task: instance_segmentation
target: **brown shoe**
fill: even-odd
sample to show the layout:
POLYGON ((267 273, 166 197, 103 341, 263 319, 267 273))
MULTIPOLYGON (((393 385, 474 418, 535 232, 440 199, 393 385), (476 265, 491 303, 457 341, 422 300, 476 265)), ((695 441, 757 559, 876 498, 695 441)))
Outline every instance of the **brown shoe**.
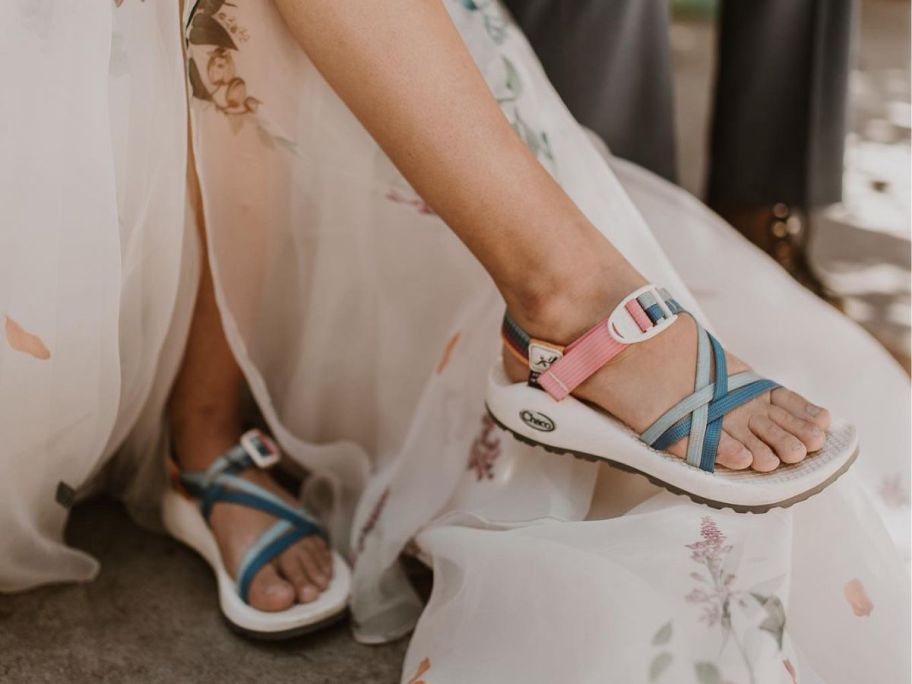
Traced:
POLYGON ((808 236, 807 224, 802 212, 795 209, 784 203, 778 203, 772 206, 756 207, 728 207, 714 208, 721 216, 752 242, 767 253, 801 284, 822 298, 833 303, 833 298, 826 290, 809 266, 806 255, 808 236))

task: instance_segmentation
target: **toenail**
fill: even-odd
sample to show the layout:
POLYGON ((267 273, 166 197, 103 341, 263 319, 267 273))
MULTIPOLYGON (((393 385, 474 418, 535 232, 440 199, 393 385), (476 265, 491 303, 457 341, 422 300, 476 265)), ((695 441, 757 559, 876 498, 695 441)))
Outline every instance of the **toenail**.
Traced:
POLYGON ((792 451, 797 452, 804 450, 804 446, 801 442, 797 441, 796 441, 792 443, 791 447, 792 451))
POLYGON ((818 437, 823 436, 824 433, 822 429, 815 425, 811 426, 810 431, 813 436, 818 437))
POLYGON ((811 404, 806 404, 806 412, 810 415, 814 417, 818 416, 822 410, 821 408, 811 404))

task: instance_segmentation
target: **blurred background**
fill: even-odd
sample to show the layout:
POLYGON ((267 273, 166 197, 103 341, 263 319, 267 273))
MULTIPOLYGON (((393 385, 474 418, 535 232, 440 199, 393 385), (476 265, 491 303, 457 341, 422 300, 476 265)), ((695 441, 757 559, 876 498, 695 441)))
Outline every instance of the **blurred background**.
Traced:
MULTIPOLYGON (((196 555, 169 538, 138 529, 117 504, 97 499, 74 509, 67 532, 68 542, 102 560, 101 574, 93 584, 45 588, 24 594, 0 596, 0 682, 130 682, 135 684, 212 681, 321 683, 346 681, 371 684, 397 681, 408 639, 376 648, 354 644, 344 623, 314 635, 282 643, 253 643, 231 633, 218 616, 209 568, 196 555)), ((908 369, 910 329, 910 5, 908 0, 862 0, 854 63, 850 77, 850 121, 844 177, 844 199, 839 205, 826 207, 812 217, 811 265, 844 311, 876 336, 908 369)), ((673 0, 671 39, 675 72, 675 97, 679 176, 683 187, 703 197, 715 52, 714 0, 673 0)))
MULTIPOLYGON (((811 218, 811 239, 808 251, 811 267, 847 315, 868 329, 909 371, 910 367, 910 206, 910 121, 910 3, 906 0, 862 0, 855 44, 855 55, 849 83, 850 130, 847 135, 843 202, 820 211, 811 218)), ((710 107, 715 63, 716 28, 713 20, 717 7, 717 0, 676 0, 672 3, 673 21, 671 40, 675 73, 675 109, 678 138, 678 169, 681 185, 702 198, 706 174, 710 107)))

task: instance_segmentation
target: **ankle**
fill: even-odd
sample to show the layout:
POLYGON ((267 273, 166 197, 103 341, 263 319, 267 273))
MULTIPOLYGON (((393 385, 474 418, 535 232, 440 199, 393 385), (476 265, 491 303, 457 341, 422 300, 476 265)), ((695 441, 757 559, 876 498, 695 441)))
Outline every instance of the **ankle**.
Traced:
POLYGON ((527 283, 504 294, 511 317, 532 336, 547 341, 565 345, 584 333, 599 321, 607 317, 624 296, 647 282, 626 261, 606 267, 602 266, 570 268, 556 274, 537 276, 534 282, 527 283))
POLYGON ((192 411, 179 412, 171 411, 170 424, 174 455, 181 468, 188 470, 198 470, 206 468, 213 460, 236 444, 242 431, 239 421, 233 420, 219 412, 201 409, 192 411))

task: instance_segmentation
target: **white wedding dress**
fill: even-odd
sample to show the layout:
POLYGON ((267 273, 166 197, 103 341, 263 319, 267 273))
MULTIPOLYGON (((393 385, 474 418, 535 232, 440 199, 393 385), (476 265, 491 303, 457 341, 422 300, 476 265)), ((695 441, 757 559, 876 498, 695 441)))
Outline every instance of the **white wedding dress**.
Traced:
MULTIPOLYGON (((774 264, 688 194, 629 164, 613 159, 572 119, 547 81, 526 41, 494 1, 443 0, 512 125, 592 221, 652 280, 670 289, 740 356, 858 425, 863 450, 853 470, 828 491, 791 509, 754 516, 715 511, 658 490, 640 478, 522 446, 484 419, 483 386, 497 348, 502 303, 485 272, 416 194, 318 74, 267 2, 203 0, 187 10, 189 110, 217 293, 228 337, 264 418, 288 455, 313 472, 301 496, 326 518, 337 544, 354 562, 353 628, 357 639, 376 643, 413 631, 402 682, 670 682, 890 683, 908 682, 909 383, 899 367, 862 330, 797 286, 774 264), (398 563, 406 551, 434 567, 431 602, 422 606, 398 563)), ((61 541, 71 493, 108 485, 144 520, 154 522, 167 444, 162 412, 186 337, 200 254, 185 190, 187 104, 179 14, 173 2, 10 0, 0 4, 0 112, 0 325, 0 591, 93 578, 97 562, 61 541)))

